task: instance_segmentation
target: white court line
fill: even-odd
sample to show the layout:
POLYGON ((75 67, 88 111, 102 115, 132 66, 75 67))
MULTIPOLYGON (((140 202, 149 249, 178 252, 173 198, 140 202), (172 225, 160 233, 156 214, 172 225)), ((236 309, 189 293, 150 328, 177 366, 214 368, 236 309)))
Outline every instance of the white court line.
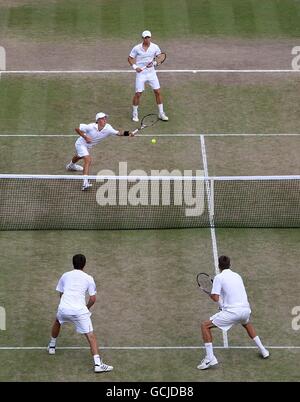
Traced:
MULTIPOLYGON (((200 141, 202 157, 204 170, 204 175, 206 179, 205 181, 205 185, 207 193, 207 198, 209 213, 210 229, 212 244, 214 263, 215 271, 215 275, 219 273, 218 262, 218 250, 217 245, 216 236, 212 214, 212 206, 213 204, 212 193, 208 176, 208 167, 206 150, 204 136, 200 134, 200 141)), ((228 337, 226 331, 222 331, 224 347, 227 348, 228 346, 228 337)))
MULTIPOLYGON (((200 349, 204 349, 204 346, 123 346, 125 347, 119 346, 101 346, 100 344, 99 348, 107 350, 177 350, 200 349)), ((45 350, 48 348, 44 346, 43 347, 33 346, 29 347, 11 346, 1 346, 0 350, 45 350)), ((222 346, 215 346, 214 344, 214 349, 257 349, 257 346, 230 346, 226 347, 222 346)), ((89 347, 79 346, 71 346, 67 347, 57 347, 58 350, 89 350, 89 347)), ((269 349, 300 349, 300 346, 271 346, 267 345, 266 348, 269 349)))
MULTIPOLYGON (((300 136, 300 133, 241 133, 213 133, 211 134, 203 134, 204 137, 252 137, 250 136, 257 137, 262 137, 293 136, 300 136)), ((63 138, 67 137, 79 137, 75 134, 0 134, 0 137, 59 137, 63 138)), ((138 137, 195 137, 199 138, 199 134, 190 133, 186 133, 172 134, 167 133, 165 134, 143 134, 138 137)))
MULTIPOLYGON (((189 74, 204 73, 254 73, 283 73, 287 74, 294 73, 300 73, 300 70, 290 69, 166 69, 164 70, 157 70, 158 73, 185 73, 189 74)), ((116 69, 110 70, 9 70, 1 71, 1 74, 11 75, 12 74, 63 74, 112 74, 117 73, 132 74, 136 72, 132 70, 116 69)))

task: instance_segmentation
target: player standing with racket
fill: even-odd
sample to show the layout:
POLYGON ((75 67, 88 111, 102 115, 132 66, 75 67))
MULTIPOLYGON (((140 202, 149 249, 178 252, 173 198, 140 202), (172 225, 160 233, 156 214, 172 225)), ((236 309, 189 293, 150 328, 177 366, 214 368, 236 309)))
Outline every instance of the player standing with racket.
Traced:
POLYGON ((213 301, 218 302, 222 301, 222 310, 214 315, 208 320, 202 322, 201 327, 202 335, 206 351, 206 356, 196 368, 203 370, 219 363, 213 353, 212 336, 211 329, 217 327, 224 331, 228 331, 234 324, 241 324, 247 332, 250 338, 254 341, 258 348, 262 357, 266 359, 269 355, 269 351, 264 347, 253 326, 249 321, 250 317, 251 311, 246 292, 241 276, 230 269, 230 258, 226 256, 219 256, 219 264, 220 274, 216 275, 213 281, 210 297, 213 301))
MULTIPOLYGON (((70 163, 66 165, 66 169, 70 171, 82 171, 84 176, 88 176, 89 174, 92 159, 90 155, 90 151, 93 146, 102 141, 106 138, 110 136, 134 136, 130 131, 116 130, 109 124, 107 123, 108 115, 102 112, 97 113, 95 119, 97 123, 84 124, 80 124, 79 128, 75 128, 75 130, 80 137, 75 142, 76 153, 73 157, 70 163), (80 159, 84 159, 84 167, 76 164, 80 159)), ((89 182, 87 177, 84 177, 83 183, 82 190, 86 190, 93 185, 89 182)))
POLYGON ((135 46, 134 46, 129 55, 128 60, 129 63, 136 72, 135 90, 135 94, 133 98, 132 109, 133 107, 132 116, 132 121, 139 122, 138 113, 138 109, 142 93, 145 88, 145 83, 148 83, 154 92, 158 109, 158 115, 161 120, 165 121, 169 120, 164 111, 161 92, 160 89, 160 84, 155 69, 156 64, 155 59, 161 52, 160 48, 155 44, 151 42, 151 32, 147 30, 142 33, 143 42, 135 46))

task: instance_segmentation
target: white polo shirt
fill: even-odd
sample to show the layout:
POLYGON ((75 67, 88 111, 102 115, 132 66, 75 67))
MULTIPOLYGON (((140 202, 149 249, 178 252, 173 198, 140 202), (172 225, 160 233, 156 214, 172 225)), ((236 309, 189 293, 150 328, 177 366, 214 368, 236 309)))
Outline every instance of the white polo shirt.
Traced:
POLYGON ((87 292, 90 297, 96 294, 96 286, 93 277, 87 274, 81 270, 75 269, 74 270, 64 273, 60 279, 56 288, 57 291, 63 293, 59 305, 58 310, 62 311, 66 314, 72 315, 73 314, 82 314, 90 312, 86 306, 86 302, 85 297, 87 292))
POLYGON ((238 307, 241 308, 250 308, 245 288, 241 276, 230 269, 224 269, 221 273, 216 275, 214 279, 211 294, 216 294, 221 296, 223 307, 225 309, 229 309, 238 307))
POLYGON ((106 124, 99 132, 98 128, 98 124, 96 123, 92 123, 88 124, 80 124, 79 129, 85 133, 86 133, 86 135, 92 139, 92 143, 87 143, 85 139, 81 137, 77 139, 76 143, 80 145, 84 145, 88 148, 90 148, 98 143, 102 141, 109 136, 111 136, 118 135, 119 131, 115 130, 110 124, 106 124))
MULTIPOLYGON (((154 57, 160 54, 162 52, 161 51, 157 44, 151 43, 147 50, 144 49, 142 43, 141 43, 137 45, 131 50, 131 51, 129 55, 130 57, 135 58, 136 62, 134 63, 140 68, 144 67, 148 64, 153 61, 154 57)), ((150 67, 147 72, 153 71, 155 67, 150 67)), ((143 73, 147 70, 145 70, 141 73, 143 73)))

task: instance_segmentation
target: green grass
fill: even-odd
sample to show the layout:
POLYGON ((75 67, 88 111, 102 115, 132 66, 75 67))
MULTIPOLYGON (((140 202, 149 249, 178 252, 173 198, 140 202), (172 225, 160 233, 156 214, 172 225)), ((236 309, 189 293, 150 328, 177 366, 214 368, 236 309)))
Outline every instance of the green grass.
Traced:
MULTIPOLYGON (((199 271, 213 272, 211 243, 209 230, 166 230, 162 231, 58 232, 2 232, 0 238, 4 264, 1 270, 0 299, 7 312, 7 331, 0 331, 0 346, 46 346, 58 301, 55 286, 60 275, 71 268, 71 258, 74 253, 83 252, 87 257, 87 271, 94 276, 98 287, 98 300, 93 310, 94 327, 101 346, 202 346, 199 331, 200 321, 215 312, 215 306, 197 289, 195 274, 199 271)), ((102 350, 104 359, 115 366, 115 371, 104 376, 95 376, 92 372, 91 358, 88 350, 58 350, 57 355, 48 357, 45 350, 25 351, 1 351, 1 380, 16 381, 230 381, 299 381, 299 373, 296 369, 299 351, 271 350, 271 358, 264 362, 253 349, 215 350, 220 362, 219 368, 202 373, 195 368, 203 354, 203 350, 102 350)), ((299 334, 291 329, 291 309, 298 304, 297 294, 289 291, 300 279, 297 269, 299 236, 299 230, 217 230, 219 251, 231 255, 234 269, 243 275, 253 312, 253 323, 265 345, 281 346, 299 346, 299 334)), ((65 326, 62 331, 58 346, 86 346, 85 339, 74 332, 72 326, 65 326)), ((241 328, 236 327, 229 332, 230 346, 254 346, 241 328)), ((217 329, 213 331, 215 345, 222 345, 221 333, 217 329)))
POLYGON ((239 175, 243 176, 254 175, 289 175, 293 174, 297 175, 300 171, 300 161, 298 157, 300 150, 300 141, 299 137, 287 137, 283 136, 273 137, 255 137, 206 137, 205 140, 208 159, 208 170, 211 176, 232 176, 239 175))
POLYGON ((73 351, 61 350, 53 358, 46 355, 44 350, 37 351, 1 351, 1 358, 0 366, 1 370, 0 381, 40 381, 105 382, 105 389, 114 387, 114 381, 141 382, 157 381, 162 382, 176 381, 185 386, 184 382, 260 382, 265 381, 288 382, 300 382, 298 366, 299 351, 295 350, 284 351, 272 350, 272 357, 262 362, 255 350, 217 350, 216 353, 220 362, 219 367, 201 372, 195 368, 204 354, 202 350, 168 351, 170 350, 157 351, 153 350, 143 351, 132 350, 128 351, 105 351, 104 355, 107 362, 115 365, 111 373, 97 375, 93 373, 89 354, 87 350, 81 350, 73 351), (15 371, 18 365, 18 372, 15 371))
POLYGON ((169 351, 133 351, 105 351, 106 361, 114 365, 114 370, 110 373, 98 375, 93 374, 89 355, 87 350, 72 351, 62 350, 53 358, 46 355, 44 350, 36 351, 0 351, 3 359, 0 363, 1 370, 0 381, 39 381, 106 382, 105 389, 114 387, 114 381, 141 382, 158 381, 163 382, 176 381, 185 386, 184 382, 230 382, 234 381, 249 382, 275 381, 280 382, 298 382, 300 378, 298 367, 299 351, 295 350, 285 351, 273 350, 271 358, 266 361, 262 361, 254 350, 218 350, 217 353, 220 364, 218 368, 204 371, 200 371, 195 368, 203 354, 203 350, 169 351), (18 372, 14 369, 19 366, 18 372))
MULTIPOLYGON (((211 176, 252 175, 285 175, 298 174, 300 170, 300 162, 298 156, 300 152, 300 144, 299 137, 207 137, 205 141, 208 161, 208 171, 211 176)), ((119 175, 119 162, 128 162, 128 173, 135 169, 142 169, 149 175, 153 169, 159 170, 166 169, 170 171, 174 169, 195 171, 203 168, 200 152, 200 144, 199 137, 157 137, 157 145, 151 145, 151 137, 140 137, 135 139, 119 138, 108 139, 92 149, 93 163, 91 167, 91 174, 96 175, 101 169, 109 169, 119 175)), ((0 171, 4 173, 19 174, 66 174, 65 165, 70 159, 74 151, 74 144, 77 136, 64 138, 50 137, 31 138, 27 137, 0 137, 0 142, 3 153, 0 163, 0 171)))
MULTIPOLYGON (((159 138, 156 145, 151 144, 150 137, 139 137, 132 139, 121 137, 108 139, 93 149, 92 153, 93 157, 93 163, 91 167, 91 174, 96 175, 101 169, 109 169, 116 173, 123 175, 119 171, 119 162, 127 162, 127 168, 128 174, 135 169, 143 169, 148 175, 153 170, 158 170, 167 169, 171 172, 173 169, 186 170, 191 170, 195 173, 196 169, 202 169, 202 164, 199 153, 199 138, 159 138)), ((4 156, 0 162, 0 168, 1 172, 9 173, 40 174, 55 174, 59 175, 67 173, 64 168, 75 152, 74 144, 77 137, 68 138, 46 137, 34 138, 6 137, 0 139, 1 148, 4 152, 4 156)))
POLYGON ((198 36, 220 36, 253 38, 258 37, 300 37, 299 19, 300 13, 300 3, 295 0, 280 1, 276 0, 158 0, 147 1, 123 0, 115 0, 89 1, 82 9, 82 2, 78 0, 47 1, 47 2, 28 1, 24 4, 10 6, 0 6, 0 31, 3 35, 11 37, 15 36, 42 41, 75 38, 82 41, 99 40, 103 38, 135 38, 146 28, 153 30, 159 39, 198 36))
MULTIPOLYGON (((190 74, 180 81, 174 76, 161 75, 160 79, 163 91, 165 108, 170 118, 168 123, 161 122, 153 128, 148 129, 147 133, 291 133, 299 131, 298 118, 300 108, 298 97, 300 89, 300 79, 296 77, 278 80, 275 78, 267 81, 257 80, 249 83, 246 78, 235 81, 228 81, 226 77, 219 77, 216 83, 213 75, 207 78, 190 74)), ((120 76, 111 75, 94 77, 90 76, 53 78, 21 77, 5 77, 0 80, 0 133, 73 134, 78 123, 93 121, 95 114, 101 109, 110 114, 110 120, 114 127, 132 128, 133 124, 130 120, 134 76, 129 74, 120 76)), ((157 111, 152 91, 148 87, 141 101, 140 115, 157 111)))

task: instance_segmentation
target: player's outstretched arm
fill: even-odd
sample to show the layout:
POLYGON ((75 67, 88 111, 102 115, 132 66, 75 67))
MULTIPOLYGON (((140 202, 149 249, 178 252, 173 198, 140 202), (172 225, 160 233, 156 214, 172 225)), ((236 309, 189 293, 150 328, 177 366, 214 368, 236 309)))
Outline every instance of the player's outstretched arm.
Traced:
POLYGON ((118 136, 126 136, 133 137, 134 135, 135 134, 130 131, 126 130, 119 130, 119 132, 118 136))

